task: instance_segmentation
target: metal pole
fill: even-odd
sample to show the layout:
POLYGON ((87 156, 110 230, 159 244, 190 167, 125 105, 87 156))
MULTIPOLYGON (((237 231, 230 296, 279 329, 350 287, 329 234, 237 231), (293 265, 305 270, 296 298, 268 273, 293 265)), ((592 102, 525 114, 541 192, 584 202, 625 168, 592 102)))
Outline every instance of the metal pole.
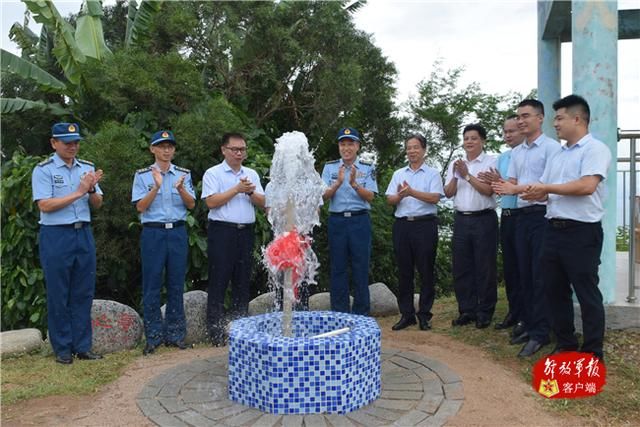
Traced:
POLYGON ((629 225, 629 249, 628 256, 629 278, 627 302, 631 303, 636 302, 635 289, 635 239, 636 217, 636 154, 636 139, 637 135, 630 135, 630 179, 629 192, 630 196, 629 201, 629 225))

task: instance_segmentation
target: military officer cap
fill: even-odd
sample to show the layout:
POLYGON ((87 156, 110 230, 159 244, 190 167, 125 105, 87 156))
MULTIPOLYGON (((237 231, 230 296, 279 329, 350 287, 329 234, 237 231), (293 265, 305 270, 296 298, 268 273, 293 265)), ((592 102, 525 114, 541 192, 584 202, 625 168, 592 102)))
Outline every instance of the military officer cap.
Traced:
POLYGON ((338 142, 339 141, 343 139, 350 139, 357 142, 360 142, 360 133, 354 128, 348 127, 346 128, 342 128, 339 132, 337 138, 338 142))
POLYGON ((172 132, 167 130, 160 130, 152 135, 150 144, 153 146, 165 141, 171 142, 172 144, 176 145, 176 142, 172 132))
POLYGON ((76 123, 57 123, 52 126, 52 137, 65 143, 75 142, 83 139, 80 135, 80 126, 76 123))

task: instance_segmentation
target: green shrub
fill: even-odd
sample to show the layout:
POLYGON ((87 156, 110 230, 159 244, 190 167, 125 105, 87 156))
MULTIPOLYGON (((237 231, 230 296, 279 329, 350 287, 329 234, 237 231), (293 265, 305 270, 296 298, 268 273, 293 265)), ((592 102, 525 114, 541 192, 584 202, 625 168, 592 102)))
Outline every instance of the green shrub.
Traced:
POLYGON ((5 163, 2 170, 2 192, 1 196, 2 214, 2 239, 0 243, 0 252, 2 260, 1 276, 2 315, 2 330, 7 330, 30 327, 36 327, 44 331, 46 323, 46 292, 43 272, 40 266, 37 247, 39 211, 36 204, 32 200, 31 175, 34 168, 44 157, 26 156, 19 148, 13 152, 11 160, 5 163))

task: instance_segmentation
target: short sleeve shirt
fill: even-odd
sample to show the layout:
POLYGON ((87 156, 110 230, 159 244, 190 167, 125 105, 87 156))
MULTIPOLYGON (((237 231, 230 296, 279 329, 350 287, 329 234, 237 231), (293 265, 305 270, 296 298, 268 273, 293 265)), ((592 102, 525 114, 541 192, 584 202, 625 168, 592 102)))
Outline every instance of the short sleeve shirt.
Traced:
MULTIPOLYGON (((228 165, 226 161, 223 162, 208 169, 203 176, 203 182, 201 199, 205 199, 212 195, 224 192, 238 184, 241 178, 248 178, 251 183, 255 185, 255 192, 258 194, 265 194, 257 173, 253 169, 243 166, 236 172, 228 165)), ((255 222, 255 209, 250 199, 249 195, 242 193, 236 195, 223 205, 209 210, 208 219, 215 221, 221 221, 238 223, 243 224, 250 224, 255 222)))
MULTIPOLYGON (((346 167, 343 181, 341 185, 330 200, 329 212, 350 212, 362 210, 370 210, 370 204, 359 196, 356 191, 350 185, 350 177, 351 169, 346 167)), ((375 174, 375 168, 370 164, 356 160, 354 164, 356 171, 356 180, 357 184, 368 190, 378 193, 378 189, 375 174)), ((338 178, 339 167, 343 165, 342 159, 326 163, 322 172, 322 178, 327 186, 331 186, 338 178)))
MULTIPOLYGON (((553 139, 542 134, 529 144, 526 140, 522 143, 513 149, 507 174, 508 178, 515 178, 520 185, 539 183, 548 160, 561 150, 560 144, 553 139)), ((523 207, 530 206, 534 204, 544 204, 544 202, 533 202, 524 200, 518 197, 518 207, 523 207)))
MULTIPOLYGON (((85 174, 96 171, 93 163, 79 159, 74 159, 70 167, 55 153, 50 158, 37 165, 32 172, 32 186, 33 200, 36 201, 67 196, 77 190, 81 180, 85 174)), ((40 212, 39 224, 44 225, 66 225, 78 222, 90 222, 89 194, 85 194, 74 202, 62 208, 52 212, 40 212)), ((103 194, 100 186, 96 185, 96 193, 103 194)))
MULTIPOLYGON (((463 179, 458 179, 457 184, 457 190, 456 194, 453 198, 454 204, 454 208, 459 211, 478 211, 488 209, 495 209, 497 204, 494 195, 486 196, 478 192, 470 183, 463 179)), ((491 168, 495 168, 496 162, 496 158, 483 152, 477 158, 471 161, 467 159, 463 159, 467 165, 470 174, 477 177, 479 172, 487 171, 491 168)), ((448 185, 455 176, 453 168, 454 162, 449 164, 445 181, 445 186, 448 185)))
POLYGON ((584 196, 565 196, 549 193, 546 218, 567 219, 592 223, 600 221, 604 214, 604 201, 606 197, 606 189, 605 182, 612 158, 609 148, 602 142, 594 138, 591 134, 587 134, 571 147, 565 145, 548 163, 541 180, 544 184, 561 184, 577 180, 585 176, 600 176, 601 180, 593 194, 584 196))
MULTIPOLYGON (((397 187, 406 181, 409 186, 418 191, 429 193, 436 193, 442 198, 444 195, 442 180, 439 173, 435 169, 430 167, 423 163, 416 171, 407 166, 395 171, 385 193, 388 196, 398 194, 397 187)), ((437 214, 437 205, 419 200, 411 196, 407 196, 400 201, 396 207, 395 217, 400 218, 410 216, 419 216, 433 214, 437 214)))
MULTIPOLYGON (((193 188, 190 171, 186 169, 171 164, 167 172, 163 173, 163 179, 161 187, 158 191, 155 198, 149 206, 140 216, 141 223, 156 222, 173 222, 185 220, 187 216, 187 210, 183 200, 176 188, 178 181, 184 176, 183 186, 190 195, 195 198, 195 192, 193 188)), ((154 167, 159 169, 158 165, 154 164, 149 167, 137 171, 134 176, 132 191, 132 203, 136 203, 147 195, 155 186, 155 182, 151 171, 154 167)))

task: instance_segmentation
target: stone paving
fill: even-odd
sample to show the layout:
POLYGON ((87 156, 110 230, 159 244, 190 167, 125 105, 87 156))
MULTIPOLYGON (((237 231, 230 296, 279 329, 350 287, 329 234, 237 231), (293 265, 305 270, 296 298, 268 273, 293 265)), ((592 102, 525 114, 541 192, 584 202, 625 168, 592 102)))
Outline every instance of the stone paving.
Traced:
POLYGON ((384 349, 381 354, 382 366, 382 377, 381 396, 370 404, 345 415, 320 414, 306 415, 273 415, 230 401, 227 392, 227 355, 195 361, 169 369, 151 380, 137 397, 137 406, 152 422, 162 427, 195 426, 304 426, 308 427, 323 426, 332 427, 353 426, 440 426, 459 411, 463 402, 463 387, 460 377, 444 364, 416 353, 390 349, 384 349))

